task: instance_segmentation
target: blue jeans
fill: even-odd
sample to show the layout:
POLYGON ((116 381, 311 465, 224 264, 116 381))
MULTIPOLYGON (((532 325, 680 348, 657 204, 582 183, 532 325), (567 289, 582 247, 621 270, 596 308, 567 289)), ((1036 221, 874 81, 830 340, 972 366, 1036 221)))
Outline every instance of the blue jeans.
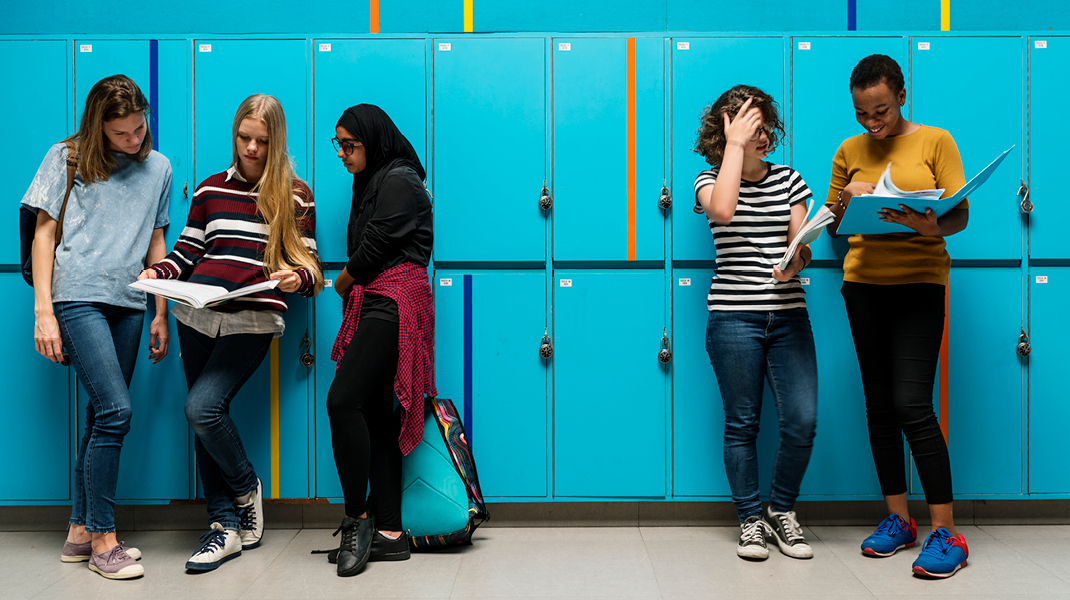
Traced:
POLYGON ((207 504, 210 523, 216 522, 229 530, 238 530, 240 525, 233 499, 256 489, 258 479, 253 466, 247 457, 237 429, 229 413, 230 403, 239 390, 257 369, 268 352, 273 335, 269 334, 243 334, 209 337, 179 322, 177 328, 186 379, 189 391, 185 407, 186 418, 195 435, 195 455, 207 504))
POLYGON ((120 456, 124 438, 130 429, 132 406, 129 387, 133 373, 144 320, 144 311, 91 302, 56 302, 54 310, 63 343, 78 377, 88 394, 85 429, 79 448, 74 469, 75 481, 73 492, 71 524, 82 525, 91 533, 106 533, 115 531, 114 508, 120 456))
POLYGON ((767 376, 778 409, 780 435, 773 467, 770 507, 774 512, 786 512, 793 509, 811 453, 816 427, 817 397, 817 373, 815 348, 807 309, 801 308, 769 312, 728 312, 710 311, 708 319, 706 346, 719 386, 725 409, 724 462, 739 521, 761 514, 758 477, 757 446, 764 382, 767 376))

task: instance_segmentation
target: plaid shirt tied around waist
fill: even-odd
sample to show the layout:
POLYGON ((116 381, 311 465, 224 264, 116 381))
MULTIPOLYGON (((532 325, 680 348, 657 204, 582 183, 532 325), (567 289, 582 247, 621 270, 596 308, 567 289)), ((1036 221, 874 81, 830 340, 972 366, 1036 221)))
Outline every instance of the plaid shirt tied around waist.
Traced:
POLYGON ((433 348, 434 314, 432 293, 426 268, 410 263, 403 263, 379 273, 366 287, 354 283, 345 300, 346 304, 342 323, 331 351, 331 359, 336 362, 336 371, 358 327, 365 292, 390 298, 397 303, 399 314, 399 359, 394 384, 394 391, 401 405, 401 431, 398 445, 405 456, 422 441, 424 422, 424 395, 437 396, 432 357, 433 348))

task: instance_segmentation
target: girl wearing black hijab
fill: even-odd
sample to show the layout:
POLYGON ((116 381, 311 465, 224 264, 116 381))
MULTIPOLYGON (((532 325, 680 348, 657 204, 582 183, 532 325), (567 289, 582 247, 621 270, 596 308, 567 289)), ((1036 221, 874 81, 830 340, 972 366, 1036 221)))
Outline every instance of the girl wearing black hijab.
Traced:
POLYGON ((347 235, 347 265, 336 278, 334 288, 343 299, 344 318, 330 357, 337 362, 336 374, 327 397, 334 455, 345 498, 346 516, 337 532, 342 534, 339 548, 328 555, 339 576, 357 575, 369 560, 403 560, 409 558, 409 541, 401 522, 401 459, 422 440, 425 394, 435 396, 432 350, 434 322, 432 295, 427 272, 433 241, 431 204, 422 181, 426 174, 412 146, 383 111, 374 105, 361 104, 347 109, 337 123, 334 145, 345 167, 354 176, 352 206, 347 235), (394 410, 394 395, 400 402, 399 411, 394 410))

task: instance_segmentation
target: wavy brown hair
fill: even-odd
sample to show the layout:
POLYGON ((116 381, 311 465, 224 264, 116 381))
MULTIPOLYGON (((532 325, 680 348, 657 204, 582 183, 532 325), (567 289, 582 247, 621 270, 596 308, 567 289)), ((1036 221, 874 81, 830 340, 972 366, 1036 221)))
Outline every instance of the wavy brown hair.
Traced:
MULTIPOLYGON (((116 165, 112 152, 108 150, 106 137, 103 130, 105 123, 141 112, 147 119, 151 109, 148 101, 138 86, 127 76, 119 74, 101 79, 91 89, 86 98, 79 130, 67 139, 77 143, 77 170, 86 184, 107 180, 116 165)), ((130 157, 137 162, 144 162, 152 149, 152 137, 146 121, 146 132, 139 151, 130 157)))
POLYGON ((268 226, 268 234, 263 259, 265 276, 280 270, 289 270, 305 267, 314 275, 314 293, 321 291, 324 281, 318 257, 305 245, 297 221, 306 217, 307 209, 300 208, 295 200, 296 195, 306 206, 309 202, 302 188, 294 188, 295 175, 292 161, 287 149, 287 132, 285 116, 281 104, 275 97, 263 94, 254 94, 243 101, 235 113, 232 125, 232 167, 240 165, 237 143, 239 127, 245 119, 258 119, 266 126, 268 133, 268 150, 263 174, 253 189, 258 210, 268 226))
POLYGON ((770 154, 775 150, 784 134, 784 127, 779 115, 779 107, 772 97, 756 87, 744 85, 736 85, 725 92, 712 104, 703 111, 694 152, 704 157, 707 163, 714 167, 722 163, 726 142, 723 116, 726 112, 730 118, 734 120, 738 111, 748 98, 752 98, 751 107, 757 107, 761 112, 768 135, 770 154))

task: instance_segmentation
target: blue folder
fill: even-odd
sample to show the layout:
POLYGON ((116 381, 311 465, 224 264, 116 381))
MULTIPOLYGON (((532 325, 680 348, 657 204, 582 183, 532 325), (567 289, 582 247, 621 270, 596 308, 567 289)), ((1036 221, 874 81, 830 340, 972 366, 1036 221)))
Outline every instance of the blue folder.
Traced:
POLYGON ((899 209, 899 205, 905 205, 918 212, 923 212, 930 207, 939 218, 952 209, 971 193, 985 182, 1014 147, 1013 146, 1001 154, 953 195, 947 198, 935 200, 931 199, 903 198, 891 196, 858 196, 852 197, 837 229, 837 235, 903 233, 916 233, 912 229, 900 224, 881 221, 878 212, 886 208, 899 209))

